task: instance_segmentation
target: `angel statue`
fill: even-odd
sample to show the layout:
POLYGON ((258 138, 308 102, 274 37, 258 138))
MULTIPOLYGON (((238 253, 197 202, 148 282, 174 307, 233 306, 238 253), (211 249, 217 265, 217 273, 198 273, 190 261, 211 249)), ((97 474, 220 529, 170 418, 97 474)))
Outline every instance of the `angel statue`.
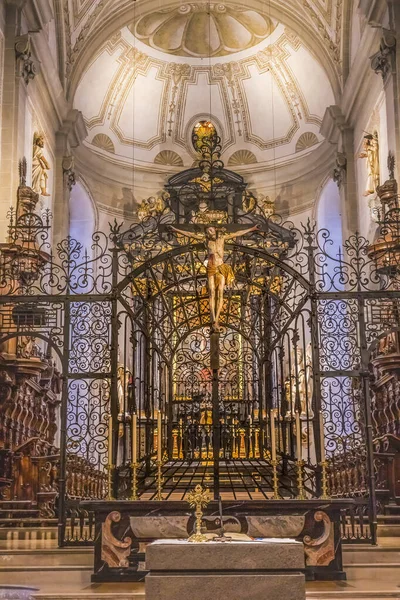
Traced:
POLYGON ((367 188, 363 195, 368 196, 375 193, 377 188, 380 184, 380 175, 379 152, 379 144, 377 131, 372 134, 368 134, 364 136, 363 150, 359 156, 361 158, 367 158, 368 166, 368 173, 367 188))
POLYGON ((44 155, 43 149, 44 147, 44 135, 35 132, 34 137, 32 171, 32 187, 35 192, 43 196, 50 196, 47 190, 48 175, 47 171, 50 170, 50 166, 44 155))
POLYGON ((218 228, 211 226, 206 228, 204 233, 196 233, 172 226, 170 226, 170 230, 195 240, 202 241, 206 246, 208 255, 206 264, 211 317, 212 327, 214 331, 219 331, 219 319, 223 308, 224 292, 226 286, 230 286, 235 279, 233 271, 231 266, 224 263, 225 242, 241 236, 243 236, 258 229, 257 225, 247 229, 242 229, 236 232, 228 233, 225 228, 218 228))

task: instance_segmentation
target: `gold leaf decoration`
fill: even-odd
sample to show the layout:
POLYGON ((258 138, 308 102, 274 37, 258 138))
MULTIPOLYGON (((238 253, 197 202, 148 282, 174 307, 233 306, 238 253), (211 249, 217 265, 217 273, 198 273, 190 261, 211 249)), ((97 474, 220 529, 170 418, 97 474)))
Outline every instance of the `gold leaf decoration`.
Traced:
POLYGON ((105 134, 101 133, 95 135, 92 141, 92 144, 97 147, 110 153, 115 154, 115 148, 113 143, 109 136, 105 134))
POLYGON ((304 132, 299 138, 296 144, 296 148, 295 149, 296 153, 299 152, 303 151, 319 143, 319 141, 315 133, 309 132, 304 132))
POLYGON ((181 157, 175 152, 170 150, 165 150, 158 153, 154 160, 154 163, 163 165, 172 166, 183 167, 183 161, 181 157))
POLYGON ((257 163, 257 159, 255 155, 251 151, 247 150, 239 150, 233 153, 227 162, 228 166, 234 166, 254 164, 257 163))

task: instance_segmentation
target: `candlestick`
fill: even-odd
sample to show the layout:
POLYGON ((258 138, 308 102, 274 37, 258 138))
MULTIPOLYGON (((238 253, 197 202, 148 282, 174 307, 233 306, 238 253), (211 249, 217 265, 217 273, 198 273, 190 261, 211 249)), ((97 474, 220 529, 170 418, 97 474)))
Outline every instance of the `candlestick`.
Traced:
POLYGON ((160 501, 164 500, 163 499, 162 492, 163 479, 162 472, 162 466, 163 464, 161 460, 157 462, 157 494, 155 500, 160 501))
POLYGON ((322 468, 322 495, 319 497, 324 500, 329 500, 330 498, 329 494, 328 493, 328 485, 327 468, 328 464, 325 460, 320 463, 320 464, 322 468))
POLYGON ((275 426, 275 411, 271 409, 270 414, 271 423, 270 421, 271 430, 271 451, 272 461, 276 461, 276 447, 275 426))
POLYGON ((113 485, 112 478, 113 480, 113 423, 111 413, 108 422, 108 499, 111 500, 113 499, 113 493, 112 489, 113 485))
POLYGON ((161 411, 158 411, 157 420, 157 427, 158 431, 157 440, 157 461, 160 462, 162 461, 162 435, 161 431, 162 427, 162 422, 161 411))
POLYGON ((273 488, 274 492, 273 497, 274 501, 279 499, 279 484, 277 468, 278 466, 278 461, 274 458, 271 462, 273 469, 273 488))
POLYGON ((304 493, 303 471, 304 461, 300 459, 300 460, 297 461, 297 476, 298 490, 298 494, 296 498, 298 500, 306 500, 306 497, 304 493))
POLYGON ((137 463, 137 415, 133 413, 132 424, 132 463, 137 463))
POLYGON ((296 431, 297 453, 297 460, 300 461, 302 460, 302 431, 301 426, 300 415, 298 411, 295 412, 296 431))
POLYGON ((182 417, 179 421, 179 459, 183 459, 183 422, 182 417))
POLYGON ((321 410, 319 414, 320 418, 320 434, 321 454, 321 463, 324 463, 326 460, 325 447, 325 443, 324 422, 323 413, 321 410))
POLYGON ((138 485, 137 472, 139 465, 138 463, 134 462, 131 464, 132 474, 132 488, 131 501, 135 501, 139 500, 138 491, 138 485))

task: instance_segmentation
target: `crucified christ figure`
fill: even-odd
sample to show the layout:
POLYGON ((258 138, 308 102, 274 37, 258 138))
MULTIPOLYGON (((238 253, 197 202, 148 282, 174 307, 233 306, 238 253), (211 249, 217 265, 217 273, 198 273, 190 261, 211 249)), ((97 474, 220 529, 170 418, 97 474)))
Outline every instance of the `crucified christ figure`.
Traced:
POLYGON ((234 274, 231 266, 224 263, 224 256, 225 242, 241 236, 243 236, 258 229, 257 224, 255 226, 232 233, 226 233, 226 229, 221 229, 211 226, 206 228, 204 233, 194 233, 170 225, 170 230, 185 236, 205 243, 208 252, 207 263, 207 272, 209 297, 212 327, 214 331, 219 331, 219 319, 222 312, 225 286, 233 284, 234 278, 234 274))

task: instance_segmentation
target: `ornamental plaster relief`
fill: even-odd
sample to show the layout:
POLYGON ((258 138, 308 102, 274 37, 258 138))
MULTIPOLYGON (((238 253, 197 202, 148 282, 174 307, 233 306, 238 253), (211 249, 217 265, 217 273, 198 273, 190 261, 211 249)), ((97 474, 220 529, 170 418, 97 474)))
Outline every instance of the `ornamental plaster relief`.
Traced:
MULTIPOLYGON (((170 144, 180 146, 186 154, 195 158, 188 141, 196 119, 211 116, 220 124, 219 133, 223 139, 224 152, 242 140, 250 151, 258 150, 257 160, 261 162, 269 159, 259 153, 289 145, 284 154, 296 153, 296 141, 304 132, 317 135, 325 106, 334 102, 328 79, 296 34, 280 26, 281 32, 274 43, 241 60, 204 65, 164 61, 132 46, 124 30, 114 35, 91 61, 77 90, 75 104, 84 113, 91 140, 105 134, 110 140, 116 157, 132 157, 131 146, 150 153, 157 145, 157 151, 148 156, 136 155, 141 160, 152 162, 160 149, 173 149, 170 144), (308 74, 319 71, 315 83, 324 93, 315 94, 308 74), (303 81, 299 83, 299 54, 303 72, 303 81), (322 106, 314 106, 317 97, 322 106), (263 104, 258 101, 261 96, 266 100, 263 104), (168 137, 171 141, 163 148, 158 147, 167 143, 168 137), (311 110, 308 102, 314 103, 311 110)), ((95 143, 105 151, 106 146, 95 143)))
MULTIPOLYGON (((268 7, 258 0, 250 0, 244 9, 242 3, 227 1, 223 3, 195 2, 180 3, 174 2, 166 3, 166 9, 160 12, 165 21, 169 22, 168 16, 175 11, 175 18, 194 19, 197 28, 204 26, 204 7, 211 7, 212 18, 224 18, 229 14, 231 30, 232 23, 236 22, 238 31, 233 36, 229 28, 219 26, 215 33, 215 44, 207 49, 207 55, 227 55, 244 48, 248 48, 269 36, 269 29, 273 32, 275 15, 283 8, 279 0, 272 0, 268 7), (224 31, 228 39, 223 41, 224 31)), ((114 14, 116 19, 125 14, 127 24, 132 17, 132 0, 64 0, 64 17, 67 34, 67 52, 68 60, 67 71, 70 76, 82 52, 86 52, 90 44, 97 40, 105 29, 104 24, 110 25, 114 14)), ((348 0, 286 0, 285 5, 285 12, 292 12, 296 21, 312 27, 326 49, 338 74, 341 69, 341 55, 344 5, 348 0)), ((179 28, 171 30, 176 37, 158 34, 154 14, 160 6, 149 0, 135 4, 136 20, 133 24, 133 30, 147 43, 164 51, 191 56, 202 56, 206 50, 202 47, 186 48, 184 41, 184 29, 181 22, 182 38, 180 44, 176 41, 179 28), (139 22, 141 24, 140 35, 137 30, 139 22)), ((191 35, 191 40, 202 36, 191 35)))

